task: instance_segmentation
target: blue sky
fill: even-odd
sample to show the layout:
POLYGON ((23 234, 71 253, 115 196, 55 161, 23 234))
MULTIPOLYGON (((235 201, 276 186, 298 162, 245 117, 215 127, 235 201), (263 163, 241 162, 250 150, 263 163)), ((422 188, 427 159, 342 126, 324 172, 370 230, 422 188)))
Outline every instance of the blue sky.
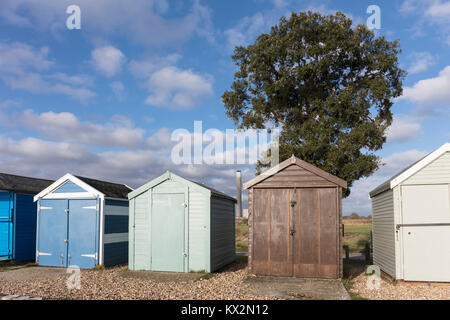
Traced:
POLYGON ((409 73, 404 83, 404 94, 393 106, 395 121, 388 134, 388 142, 379 154, 383 159, 384 166, 370 178, 356 182, 349 198, 344 200, 344 213, 357 212, 365 215, 370 214, 369 191, 404 167, 450 140, 450 2, 441 0, 416 1, 410 0, 384 1, 304 1, 286 0, 196 1, 136 0, 132 1, 96 0, 50 0, 44 1, 22 0, 1 0, 0 9, 0 171, 32 176, 57 178, 68 172, 91 177, 126 183, 136 187, 170 169, 186 177, 204 182, 234 196, 234 171, 239 168, 243 170, 244 180, 252 178, 254 172, 252 166, 175 166, 170 160, 171 132, 179 127, 193 131, 194 120, 203 120, 203 129, 216 128, 222 131, 235 125, 226 117, 221 95, 231 85, 235 69, 231 57, 234 46, 251 44, 259 34, 267 32, 283 15, 287 16, 293 11, 313 10, 326 14, 341 11, 351 17, 355 25, 366 22, 369 15, 365 11, 370 4, 381 7, 381 29, 376 32, 390 40, 400 39, 402 51, 400 63, 409 73), (66 25, 66 7, 76 3, 81 9, 81 30, 67 30, 66 25))

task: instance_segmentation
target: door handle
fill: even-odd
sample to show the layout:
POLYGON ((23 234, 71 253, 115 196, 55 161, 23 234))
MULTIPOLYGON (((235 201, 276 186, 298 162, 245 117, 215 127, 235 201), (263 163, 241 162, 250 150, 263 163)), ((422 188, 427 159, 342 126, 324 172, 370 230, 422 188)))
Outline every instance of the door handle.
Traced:
POLYGON ((68 243, 68 240, 66 239, 63 241, 66 243, 68 243))
POLYGON ((294 229, 290 230, 290 235, 293 236, 296 232, 296 230, 292 230, 294 229))

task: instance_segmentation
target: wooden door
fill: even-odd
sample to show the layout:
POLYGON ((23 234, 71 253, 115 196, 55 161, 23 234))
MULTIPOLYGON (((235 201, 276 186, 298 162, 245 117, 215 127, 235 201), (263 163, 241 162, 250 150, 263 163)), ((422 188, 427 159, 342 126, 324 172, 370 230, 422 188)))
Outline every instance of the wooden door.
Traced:
POLYGON ((339 241, 337 188, 307 188, 293 189, 253 189, 253 242, 252 265, 254 274, 303 277, 332 278, 338 278, 338 245, 339 241))
POLYGON ((293 213, 293 228, 296 232, 292 238, 293 244, 293 276, 297 277, 338 278, 339 267, 338 258, 338 246, 339 240, 338 225, 337 188, 306 188, 296 190, 296 204, 293 213))
POLYGON ((255 189, 253 197, 254 208, 253 227, 253 257, 252 255, 253 271, 256 274, 267 275, 292 276, 292 260, 290 256, 290 241, 289 237, 290 211, 289 203, 290 189, 255 189))

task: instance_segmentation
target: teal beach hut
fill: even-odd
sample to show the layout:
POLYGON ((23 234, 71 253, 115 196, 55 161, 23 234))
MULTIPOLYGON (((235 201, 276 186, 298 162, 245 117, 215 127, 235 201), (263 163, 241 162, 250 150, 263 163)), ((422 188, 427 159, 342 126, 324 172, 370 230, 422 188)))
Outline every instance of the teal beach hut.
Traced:
POLYGON ((221 192, 199 183, 182 178, 170 172, 166 173, 132 192, 128 195, 129 201, 129 270, 144 270, 178 272, 184 272, 199 271, 212 272, 234 261, 235 257, 235 199, 221 192))

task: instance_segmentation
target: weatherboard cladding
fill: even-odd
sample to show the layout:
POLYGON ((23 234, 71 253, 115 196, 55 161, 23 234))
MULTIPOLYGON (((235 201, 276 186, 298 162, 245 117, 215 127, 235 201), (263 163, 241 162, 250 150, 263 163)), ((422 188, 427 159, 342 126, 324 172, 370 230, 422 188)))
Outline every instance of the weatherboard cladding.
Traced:
MULTIPOLYGON (((187 206, 187 216, 185 238, 185 246, 188 259, 186 271, 205 271, 210 272, 234 259, 234 238, 231 234, 228 239, 230 243, 223 245, 224 240, 222 235, 223 223, 219 217, 228 207, 229 211, 225 214, 233 218, 228 220, 229 224, 225 228, 234 234, 234 209, 235 199, 221 192, 203 185, 177 176, 169 172, 130 193, 130 233, 129 260, 130 268, 136 270, 152 270, 152 238, 158 237, 158 230, 152 229, 152 199, 155 194, 185 194, 185 202, 187 206), (220 210, 213 212, 212 208, 216 202, 212 198, 216 198, 221 202, 230 204, 222 209, 220 205, 216 207, 220 210), (230 253, 225 249, 233 247, 233 257, 230 259, 230 253), (217 231, 217 238, 214 238, 212 230, 217 231), (221 258, 221 252, 229 256, 221 258), (212 225, 217 222, 217 226, 212 225), (214 249, 217 248, 218 254, 214 249)), ((180 249, 177 255, 182 253, 180 249)))
POLYGON ((0 194, 1 200, 0 217, 1 223, 0 242, 1 252, 5 251, 8 256, 4 256, 1 258, 9 258, 18 261, 32 260, 35 256, 36 236, 36 215, 37 205, 33 201, 33 196, 50 185, 54 181, 20 176, 3 173, 0 173, 0 194), (11 219, 5 219, 2 217, 8 217, 11 216, 11 219))
MULTIPOLYGON (((427 243, 417 244, 408 248, 406 240, 410 242, 428 232, 437 238, 445 235, 445 227, 421 226, 396 228, 397 225, 408 224, 450 223, 450 213, 442 215, 442 211, 448 207, 450 188, 450 157, 449 144, 446 144, 403 170, 375 189, 370 194, 372 201, 374 264, 379 265, 383 271, 397 279, 412 280, 407 277, 413 272, 417 272, 415 281, 447 281, 444 273, 425 271, 431 269, 425 263, 418 272, 414 265, 408 265, 407 258, 418 257, 424 252, 428 252, 435 247, 427 248, 427 243), (430 211, 423 202, 431 202, 441 211, 430 211), (402 181, 397 181, 397 184, 391 189, 391 182, 398 178, 403 174, 402 181), (447 184, 449 192, 444 191, 447 184), (409 175, 404 174, 410 169, 409 175), (426 208, 420 208, 422 204, 426 208), (433 214, 436 212, 440 212, 441 214, 433 214)), ((445 247, 439 247, 440 252, 445 252, 445 247)))
POLYGON ((395 241, 395 230, 394 207, 394 190, 388 190, 372 198, 373 239, 373 256, 374 264, 380 266, 383 271, 394 277, 395 277, 396 268, 395 253, 395 246, 393 245, 395 241))
POLYGON ((234 261, 235 259, 235 229, 234 225, 235 221, 235 206, 233 202, 224 199, 217 196, 212 196, 211 199, 211 246, 210 250, 211 260, 211 269, 216 270, 234 261))

